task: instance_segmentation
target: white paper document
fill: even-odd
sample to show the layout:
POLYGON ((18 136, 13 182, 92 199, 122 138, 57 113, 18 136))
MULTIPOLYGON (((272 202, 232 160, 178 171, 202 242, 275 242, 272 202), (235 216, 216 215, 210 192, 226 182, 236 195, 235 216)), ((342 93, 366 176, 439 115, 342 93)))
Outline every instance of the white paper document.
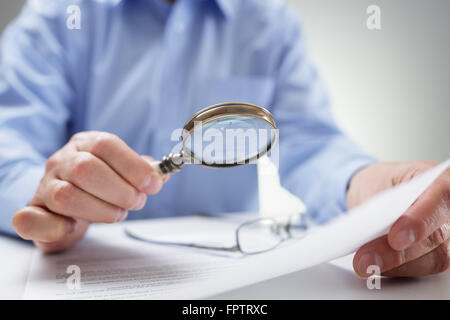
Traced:
MULTIPOLYGON (((27 299, 188 299, 203 298, 303 269, 344 256, 354 251, 367 242, 385 233, 388 229, 424 191, 450 164, 449 160, 409 182, 384 192, 326 225, 310 230, 303 239, 295 240, 288 240, 274 250, 261 254, 249 256, 223 254, 218 252, 180 247, 150 244, 127 237, 123 231, 123 225, 98 225, 91 228, 86 238, 69 251, 61 254, 45 255, 37 250, 33 259, 24 296, 27 299), (70 265, 80 269, 80 287, 73 286, 73 269, 70 265)), ((170 240, 172 235, 189 242, 206 241, 213 243, 232 244, 234 240, 236 223, 228 220, 208 218, 189 217, 181 218, 126 222, 126 225, 144 234, 170 240)))

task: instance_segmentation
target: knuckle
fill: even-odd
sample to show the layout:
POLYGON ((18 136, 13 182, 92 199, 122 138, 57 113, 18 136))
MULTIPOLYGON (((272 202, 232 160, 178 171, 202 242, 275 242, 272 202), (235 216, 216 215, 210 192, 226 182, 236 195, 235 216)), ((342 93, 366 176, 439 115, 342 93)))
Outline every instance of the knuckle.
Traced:
POLYGON ((449 187, 447 191, 443 193, 440 209, 441 210, 443 211, 443 215, 447 217, 450 221, 450 179, 449 182, 449 187))
POLYGON ((444 224, 430 235, 428 239, 430 247, 435 247, 437 246, 446 240, 447 240, 450 229, 450 224, 444 224))
POLYGON ((122 207, 129 209, 133 208, 135 206, 139 199, 139 194, 137 191, 131 190, 131 191, 123 193, 123 198, 121 199, 122 207))
POLYGON ((437 248, 436 257, 437 261, 436 262, 436 272, 441 272, 445 271, 449 268, 450 262, 450 248, 448 240, 446 243, 444 243, 437 248))
POLYGON ((400 266, 406 263, 407 261, 407 259, 405 250, 400 250, 402 251, 397 251, 395 254, 394 262, 395 266, 400 266))
POLYGON ((91 149, 93 153, 101 153, 108 149, 112 145, 114 144, 117 138, 114 134, 109 133, 105 132, 101 132, 96 135, 96 136, 93 142, 92 143, 91 149))
POLYGON ((123 197, 125 198, 121 201, 123 202, 125 208, 130 209, 131 209, 136 205, 137 201, 137 196, 135 195, 131 195, 133 196, 123 197))
POLYGON ((139 186, 144 186, 144 184, 146 184, 149 178, 152 179, 153 177, 153 180, 155 175, 154 173, 154 169, 149 165, 145 164, 145 166, 143 166, 142 170, 138 176, 138 182, 139 186))
POLYGON ((45 168, 46 172, 48 172, 52 170, 58 165, 59 161, 59 160, 56 154, 55 154, 48 158, 48 159, 46 163, 46 167, 45 168))
POLYGON ((71 142, 75 142, 83 140, 85 138, 86 134, 85 132, 79 132, 72 135, 72 136, 70 140, 71 142))
POLYGON ((105 223, 111 224, 116 222, 117 218, 118 217, 112 214, 107 214, 102 218, 102 222, 105 223))
POLYGON ((92 155, 88 153, 84 152, 80 152, 74 161, 70 171, 70 178, 75 180, 82 179, 94 173, 95 167, 95 157, 92 155))
POLYGON ((62 208, 67 206, 70 202, 73 196, 75 187, 69 183, 67 183, 62 181, 58 183, 57 183, 54 189, 50 199, 50 205, 55 207, 58 208, 62 208))

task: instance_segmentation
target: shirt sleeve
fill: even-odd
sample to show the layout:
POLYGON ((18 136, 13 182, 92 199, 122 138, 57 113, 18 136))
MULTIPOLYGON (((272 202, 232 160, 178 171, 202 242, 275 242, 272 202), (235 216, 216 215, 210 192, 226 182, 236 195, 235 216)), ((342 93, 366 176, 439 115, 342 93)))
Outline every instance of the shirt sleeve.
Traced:
POLYGON ((330 107, 330 101, 316 69, 307 54, 305 43, 298 17, 289 11, 283 19, 285 28, 281 38, 283 45, 276 73, 276 92, 272 108, 279 130, 279 166, 281 181, 284 187, 300 197, 306 204, 311 218, 318 223, 323 223, 347 210, 346 201, 346 195, 349 182, 355 172, 365 166, 376 161, 373 157, 367 154, 344 133, 340 130, 334 121, 330 107))
POLYGON ((57 15, 42 10, 49 7, 40 1, 28 1, 19 16, 6 30, 2 37, 0 61, 0 204, 0 232, 14 233, 11 222, 14 213, 30 201, 43 175, 46 159, 67 141, 67 128, 70 112, 69 107, 72 96, 72 90, 63 68, 65 64, 63 42, 58 35, 58 31, 62 27, 57 15))

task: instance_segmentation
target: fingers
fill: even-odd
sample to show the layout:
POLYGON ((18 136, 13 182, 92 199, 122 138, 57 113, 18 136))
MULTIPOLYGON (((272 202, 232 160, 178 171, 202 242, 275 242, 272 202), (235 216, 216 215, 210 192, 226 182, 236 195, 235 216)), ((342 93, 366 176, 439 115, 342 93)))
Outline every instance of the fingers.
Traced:
POLYGON ((27 240, 33 240, 35 244, 45 252, 52 252, 61 251, 69 248, 81 239, 87 230, 89 223, 83 220, 78 220, 61 216, 53 213, 43 208, 32 206, 27 206, 16 212, 13 218, 13 226, 16 232, 23 238, 27 240))
POLYGON ((141 157, 116 136, 108 133, 94 132, 84 132, 75 135, 63 148, 59 150, 48 159, 44 176, 29 206, 18 211, 14 216, 13 225, 18 234, 25 239, 32 240, 45 251, 58 251, 70 247, 83 236, 90 222, 114 223, 125 219, 129 210, 139 210, 143 208, 147 199, 147 194, 155 194, 161 189, 163 182, 162 177, 154 171, 149 162, 154 160, 148 157, 141 157))
POLYGON ((381 274, 385 276, 396 277, 416 277, 439 273, 445 271, 449 268, 450 262, 450 251, 449 240, 446 241, 437 247, 437 248, 425 255, 415 260, 409 262, 396 268, 386 271, 381 274))
POLYGON ((53 179, 45 185, 42 196, 45 204, 52 212, 69 217, 73 217, 93 222, 113 223, 122 221, 126 218, 128 211, 120 207, 115 206, 91 195, 72 184, 66 181, 55 179, 53 179))
POLYGON ((398 251, 391 248, 386 236, 383 236, 374 240, 360 248, 355 255, 353 263, 355 271, 359 276, 366 277, 371 273, 366 271, 370 265, 377 265, 383 273, 384 272, 396 268, 415 260, 429 253, 437 248, 450 238, 450 224, 446 224, 436 230, 427 238, 415 244, 407 249, 398 251))
POLYGON ((55 171, 56 176, 63 180, 67 181, 76 186, 80 189, 90 194, 115 206, 132 210, 139 210, 145 205, 146 197, 145 193, 140 192, 121 177, 104 162, 95 156, 87 152, 79 152, 72 154, 65 154, 61 160, 61 165, 55 171))
POLYGON ((158 174, 154 172, 149 162, 154 160, 152 158, 139 156, 117 137, 108 133, 94 132, 84 132, 75 135, 68 144, 49 158, 47 162, 46 173, 31 204, 36 206, 49 208, 50 211, 64 216, 77 218, 93 222, 104 222, 109 223, 121 221, 127 216, 127 210, 139 210, 144 207, 147 199, 146 193, 156 193, 162 188, 163 180, 158 174), (142 183, 146 183, 144 192, 135 186, 142 183), (137 181, 143 177, 145 181, 137 181), (145 179, 150 175, 151 179, 145 179), (152 183, 147 185, 148 180, 152 183))
POLYGON ((74 231, 75 224, 74 220, 54 214, 42 208, 29 206, 23 208, 16 213, 13 218, 13 226, 15 230, 23 239, 30 240, 36 240, 44 242, 54 242, 59 241, 74 231))
POLYGON ((51 253, 66 250, 70 248, 82 238, 86 232, 89 226, 89 222, 82 220, 75 220, 75 223, 73 232, 66 234, 66 236, 61 239, 57 241, 51 242, 45 242, 37 240, 34 241, 35 245, 39 248, 45 252, 51 253))
POLYGON ((103 161, 125 180, 138 190, 150 194, 155 194, 161 189, 163 181, 161 177, 156 173, 154 173, 152 168, 149 163, 134 151, 122 140, 118 137, 112 134, 103 132, 86 132, 75 135, 73 139, 78 151, 91 153, 103 161))
MULTIPOLYGON (((149 156, 143 155, 144 156, 140 156, 150 164, 153 164, 151 163, 155 162, 154 158, 153 158, 149 156)), ((162 177, 162 182, 164 183, 168 181, 170 177, 170 174, 167 174, 162 177)), ((157 193, 159 191, 158 189, 157 193)), ((161 189, 161 186, 160 187, 161 189)))
POLYGON ((390 246, 394 249, 401 250, 408 248, 413 244, 422 241, 428 237, 441 226, 449 222, 450 216, 450 176, 447 170, 431 187, 427 189, 421 197, 394 223, 389 232, 388 238, 390 246))

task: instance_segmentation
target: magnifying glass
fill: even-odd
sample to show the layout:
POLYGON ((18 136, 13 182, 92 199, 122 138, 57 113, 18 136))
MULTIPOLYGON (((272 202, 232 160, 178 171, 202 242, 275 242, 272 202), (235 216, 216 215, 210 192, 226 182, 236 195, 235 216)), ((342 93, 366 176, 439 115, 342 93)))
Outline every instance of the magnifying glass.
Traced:
POLYGON ((278 137, 278 133, 274 119, 270 112, 264 108, 254 104, 238 102, 229 102, 211 106, 201 110, 184 124, 182 136, 182 150, 177 153, 172 153, 163 157, 162 161, 152 163, 153 170, 163 175, 179 171, 184 164, 191 163, 213 168, 227 168, 252 163, 269 152, 276 142, 278 137))

